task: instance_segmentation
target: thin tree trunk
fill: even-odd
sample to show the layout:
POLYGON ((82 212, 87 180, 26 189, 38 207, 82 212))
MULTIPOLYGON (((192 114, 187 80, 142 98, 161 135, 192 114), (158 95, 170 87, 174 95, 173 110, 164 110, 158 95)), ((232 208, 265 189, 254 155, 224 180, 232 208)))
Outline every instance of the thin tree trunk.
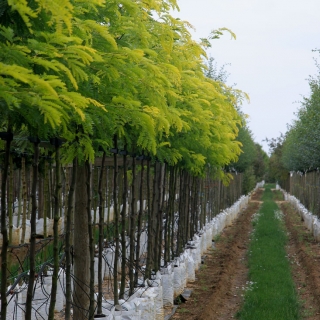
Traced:
POLYGON ((143 205, 143 187, 144 167, 144 162, 142 158, 141 163, 140 181, 139 200, 139 209, 137 225, 137 231, 136 252, 135 271, 135 275, 134 282, 136 286, 138 283, 138 278, 139 274, 138 272, 140 265, 140 249, 141 233, 142 225, 143 205))
POLYGON ((34 143, 34 150, 33 171, 33 175, 31 195, 32 202, 31 221, 30 220, 31 228, 30 249, 30 253, 29 257, 30 261, 30 266, 28 286, 27 292, 26 307, 26 320, 31 320, 32 302, 34 289, 35 269, 36 268, 35 261, 36 232, 36 223, 37 201, 36 196, 37 186, 38 172, 39 150, 39 141, 36 137, 36 141, 34 143))
MULTIPOLYGON (((19 187, 18 188, 18 207, 17 222, 17 226, 19 229, 20 223, 21 214, 22 196, 22 171, 23 170, 19 169, 18 182, 19 187)), ((20 242, 20 239, 19 240, 20 242)))
POLYGON ((13 136, 11 132, 10 128, 8 128, 7 137, 5 148, 5 155, 4 166, 2 170, 1 189, 1 230, 3 241, 1 255, 1 298, 2 296, 1 303, 1 320, 6 320, 7 306, 6 292, 7 290, 7 251, 9 243, 8 238, 8 234, 6 222, 6 195, 8 172, 10 152, 10 147, 13 136))
POLYGON ((126 146, 125 144, 123 159, 123 186, 122 203, 123 201, 121 216, 121 247, 122 251, 121 266, 121 283, 119 297, 121 299, 125 298, 124 297, 125 288, 126 280, 126 223, 127 201, 128 186, 127 171, 127 163, 126 146))
MULTIPOLYGON (((117 305, 119 304, 118 281, 118 269, 119 247, 119 225, 118 204, 118 195, 117 193, 118 185, 117 181, 118 177, 118 170, 117 153, 114 153, 114 178, 113 189, 114 187, 113 194, 114 215, 115 227, 115 243, 114 264, 114 304, 117 305)), ((117 151, 117 137, 118 136, 114 135, 114 147, 117 151)))
POLYGON ((97 221, 96 217, 98 204, 97 199, 99 191, 100 190, 97 190, 99 182, 98 180, 99 178, 99 168, 95 166, 92 174, 93 178, 92 187, 92 205, 94 213, 93 220, 93 225, 94 227, 97 222, 97 221))
POLYGON ((47 160, 45 163, 44 183, 44 210, 43 214, 44 224, 44 238, 48 237, 47 236, 47 219, 50 206, 50 199, 49 180, 49 176, 48 172, 49 168, 47 160))
POLYGON ((189 213, 188 206, 188 177, 189 175, 187 171, 185 171, 184 178, 184 188, 183 186, 184 202, 183 206, 184 214, 184 218, 183 216, 184 222, 183 228, 182 243, 183 248, 184 246, 188 241, 187 232, 188 234, 187 228, 188 230, 188 211, 189 213))
MULTIPOLYGON (((132 172, 131 201, 131 212, 130 219, 131 217, 130 228, 130 248, 129 267, 130 265, 129 274, 130 286, 129 295, 131 296, 134 292, 134 255, 135 236, 136 224, 136 197, 135 193, 136 173, 136 168, 135 157, 133 154, 132 163, 132 172)), ((138 269, 136 269, 136 274, 138 271, 138 269)))
POLYGON ((53 185, 53 175, 52 164, 50 160, 49 167, 49 184, 48 189, 49 187, 49 203, 48 218, 51 219, 52 219, 52 205, 53 207, 52 201, 53 185))
POLYGON ((172 206, 171 225, 171 260, 173 260, 175 256, 174 251, 174 244, 175 226, 175 217, 174 215, 175 211, 176 193, 177 185, 177 181, 178 169, 176 168, 175 167, 173 171, 174 173, 174 180, 173 193, 172 206))
POLYGON ((148 241, 147 250, 148 254, 147 255, 147 259, 145 277, 147 279, 151 279, 151 271, 153 263, 153 220, 152 216, 153 212, 152 207, 152 203, 150 193, 150 161, 148 158, 147 163, 147 199, 148 207, 147 212, 148 210, 148 241))
POLYGON ((174 174, 173 173, 174 168, 172 165, 169 169, 169 186, 167 204, 165 222, 164 233, 165 245, 164 243, 165 249, 164 257, 165 261, 165 265, 167 265, 170 260, 170 225, 172 208, 171 203, 172 203, 173 191, 173 178, 174 174))
MULTIPOLYGON (((109 230, 110 222, 111 203, 112 197, 112 179, 113 175, 114 174, 110 175, 110 169, 108 166, 107 171, 107 182, 106 191, 107 199, 106 203, 107 209, 107 230, 109 230), (110 182, 109 180, 110 178, 110 182)), ((111 241, 112 236, 111 233, 108 232, 108 241, 111 241)))
POLYGON ((9 227, 9 244, 12 244, 13 223, 13 214, 14 210, 13 205, 13 183, 14 179, 13 164, 12 155, 10 155, 9 158, 9 165, 8 190, 8 201, 7 203, 8 207, 9 227))
POLYGON ((55 161, 56 165, 55 178, 56 185, 55 183, 54 202, 54 215, 53 238, 54 236, 53 243, 53 256, 54 268, 52 278, 51 296, 49 309, 48 320, 54 320, 54 310, 56 301, 57 287, 59 267, 59 255, 58 248, 59 236, 58 231, 59 213, 59 209, 60 201, 59 201, 61 189, 62 185, 61 184, 60 149, 57 145, 55 148, 55 161))
POLYGON ((102 314, 102 304, 103 290, 102 286, 103 282, 102 268, 103 258, 102 254, 103 252, 103 241, 104 236, 103 232, 104 218, 104 195, 102 186, 104 173, 104 170, 106 154, 107 153, 103 152, 102 162, 100 171, 99 182, 98 190, 99 198, 99 245, 98 268, 98 294, 97 313, 98 315, 102 314))
POLYGON ((177 241, 176 252, 176 256, 178 256, 180 252, 182 239, 183 225, 183 199, 183 188, 182 190, 183 182, 183 172, 184 171, 180 170, 179 175, 179 182, 180 180, 179 187, 179 197, 178 214, 179 218, 178 222, 177 241))
POLYGON ((66 267, 66 299, 65 316, 65 320, 70 320, 71 318, 72 291, 71 282, 71 248, 70 241, 71 231, 72 219, 72 215, 74 200, 74 195, 77 173, 77 157, 73 161, 72 179, 68 195, 68 206, 66 214, 66 224, 65 245, 66 267))
POLYGON ((154 203, 153 207, 154 227, 154 248, 153 252, 154 256, 154 262, 153 266, 154 270, 158 270, 160 267, 160 260, 158 259, 162 249, 162 245, 160 237, 160 226, 162 223, 161 201, 162 185, 162 167, 160 163, 156 161, 155 166, 156 169, 154 174, 155 176, 155 186, 154 184, 155 192, 155 196, 153 202, 154 203))
POLYGON ((21 242, 22 244, 25 243, 26 224, 27 212, 27 195, 26 176, 26 172, 25 157, 22 157, 22 180, 23 198, 23 204, 22 223, 22 235, 21 242))
POLYGON ((88 222, 88 213, 87 215, 88 200, 86 184, 87 180, 87 169, 84 163, 83 163, 77 167, 76 183, 76 191, 75 208, 73 241, 74 245, 74 291, 73 300, 74 304, 73 313, 73 319, 88 320, 88 312, 90 304, 90 260, 89 245, 88 222))
POLYGON ((56 300, 57 291, 57 287, 59 267, 59 255, 58 248, 59 236, 58 232, 59 214, 59 202, 61 187, 62 187, 61 182, 60 150, 59 146, 55 145, 55 163, 56 161, 55 182, 56 182, 55 187, 54 200, 55 198, 54 209, 54 216, 53 237, 54 235, 53 244, 53 254, 54 268, 52 278, 51 296, 49 309, 48 320, 54 320, 54 312, 56 300))
POLYGON ((191 176, 189 173, 187 179, 187 182, 188 180, 186 188, 187 190, 187 219, 186 223, 187 227, 186 234, 186 241, 187 241, 191 240, 190 227, 190 216, 191 212, 190 208, 191 196, 190 197, 191 190, 190 186, 191 180, 191 176))
POLYGON ((64 218, 63 216, 64 222, 65 227, 67 224, 67 219, 68 201, 68 196, 70 185, 69 186, 70 180, 70 170, 69 166, 66 166, 63 170, 65 177, 65 183, 63 196, 63 200, 64 218))
POLYGON ((44 197, 44 193, 43 189, 44 181, 42 174, 40 177, 39 175, 38 197, 38 219, 43 218, 43 207, 44 203, 43 201, 44 197))
POLYGON ((88 160, 86 161, 87 175, 86 183, 87 195, 87 210, 88 226, 89 242, 90 264, 90 296, 89 315, 88 319, 91 320, 94 318, 94 262, 95 264, 94 256, 95 250, 94 243, 93 226, 91 212, 91 200, 92 202, 91 194, 91 190, 92 184, 91 186, 92 167, 88 160))
POLYGON ((160 269, 161 265, 161 261, 163 249, 163 217, 165 202, 166 182, 166 164, 162 164, 161 177, 161 183, 160 185, 161 189, 161 193, 159 203, 158 215, 159 221, 159 229, 158 233, 159 245, 158 256, 157 258, 158 262, 157 269, 160 269))

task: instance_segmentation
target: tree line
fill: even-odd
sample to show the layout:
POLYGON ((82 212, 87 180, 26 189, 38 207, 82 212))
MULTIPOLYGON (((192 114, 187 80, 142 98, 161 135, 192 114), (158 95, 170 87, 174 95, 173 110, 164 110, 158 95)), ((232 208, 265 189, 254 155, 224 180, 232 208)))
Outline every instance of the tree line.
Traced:
MULTIPOLYGON (((195 192, 199 193, 196 181, 203 181, 208 174, 227 183, 232 179, 232 172, 251 170, 248 174, 248 185, 252 186, 254 173, 258 173, 266 160, 255 163, 244 156, 250 153, 257 159, 264 156, 259 146, 253 146, 253 137, 245 125, 245 118, 238 109, 247 94, 226 85, 224 81, 209 74, 210 68, 205 64, 206 50, 212 40, 220 37, 224 29, 214 31, 199 43, 193 40, 189 31, 190 24, 172 16, 170 11, 178 8, 176 0, 119 1, 87 0, 73 1, 26 1, 12 0, 0 2, 0 80, 1 150, 1 228, 3 240, 1 259, 1 296, 6 297, 8 235, 7 218, 11 209, 8 205, 8 175, 15 166, 14 155, 24 159, 26 154, 31 154, 32 182, 30 189, 30 223, 31 227, 30 250, 30 269, 25 319, 31 319, 31 305, 36 268, 35 261, 38 184, 42 164, 47 165, 44 160, 53 160, 55 167, 54 174, 53 207, 54 229, 54 266, 49 319, 53 319, 54 303, 59 265, 58 242, 58 222, 60 217, 61 181, 61 165, 72 163, 73 171, 67 198, 65 247, 66 245, 66 266, 70 269, 70 247, 71 227, 74 223, 74 252, 88 246, 88 253, 75 258, 75 271, 81 278, 82 266, 94 259, 94 246, 91 214, 92 202, 91 184, 92 164, 100 156, 102 169, 107 156, 113 156, 113 206, 117 211, 121 189, 123 208, 114 215, 115 237, 126 230, 119 227, 127 222, 126 212, 128 179, 135 177, 133 163, 128 171, 126 156, 145 160, 139 170, 149 170, 152 162, 154 176, 160 181, 162 163, 171 171, 170 178, 179 172, 180 181, 194 181, 195 192), (120 154, 123 158, 121 179, 119 181, 118 160, 120 154), (247 145, 250 152, 240 155, 247 145), (77 215, 72 221, 72 211, 77 215)), ((184 241, 191 235, 190 230, 183 229, 178 238, 184 241)), ((6 318, 6 299, 1 300, 1 319, 6 318)), ((103 202, 102 185, 98 185, 99 209, 103 202)), ((120 239, 116 238, 116 253, 120 252, 120 239)), ((89 295, 92 302, 94 293, 91 282, 89 295)), ((157 207, 154 203, 152 219, 156 218, 157 207)), ((147 261, 147 270, 151 271, 153 262, 147 261)), ((149 227, 158 225, 149 220, 149 227)), ((105 175, 101 169, 99 181, 105 175)), ((151 199, 161 199, 155 193, 151 199)), ((157 253, 154 258, 157 265, 159 258, 157 253)), ((115 293, 118 284, 115 279, 115 293)))

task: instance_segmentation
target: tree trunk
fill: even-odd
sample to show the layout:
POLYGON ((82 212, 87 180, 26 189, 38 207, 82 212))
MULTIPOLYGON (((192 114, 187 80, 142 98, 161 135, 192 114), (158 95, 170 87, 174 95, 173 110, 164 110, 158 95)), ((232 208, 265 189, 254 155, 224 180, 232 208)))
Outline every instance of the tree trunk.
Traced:
MULTIPOLYGON (((115 243, 114 264, 114 303, 115 305, 119 304, 118 282, 118 269, 119 247, 119 225, 118 204, 118 195, 117 193, 118 185, 117 181, 118 177, 118 170, 117 153, 114 153, 114 177, 113 189, 114 187, 113 194, 114 215, 115 231, 115 243)), ((117 151, 117 137, 118 136, 114 135, 114 147, 117 151)))
POLYGON ((26 172, 25 157, 22 157, 22 181, 23 199, 23 203, 22 222, 22 233, 21 242, 22 244, 25 243, 26 224, 27 212, 27 195, 26 176, 26 172))
POLYGON ((74 304, 73 315, 73 319, 86 320, 88 319, 88 313, 90 302, 89 296, 90 290, 90 265, 89 242, 88 225, 87 208, 88 204, 86 183, 87 173, 86 167, 84 163, 78 165, 76 180, 76 193, 75 204, 73 244, 74 242, 74 291, 73 300, 74 304))
POLYGON ((90 279, 89 283, 90 287, 90 295, 89 293, 90 298, 89 313, 88 320, 92 320, 94 316, 94 265, 95 261, 94 258, 95 250, 94 243, 93 226, 91 212, 91 192, 92 186, 91 181, 92 171, 92 167, 88 160, 86 162, 87 176, 86 174, 87 180, 86 178, 87 200, 87 220, 89 240, 89 244, 90 266, 89 265, 90 272, 90 279))
POLYGON ((6 320, 7 304, 6 294, 7 288, 7 260, 8 238, 8 234, 6 222, 6 195, 8 172, 10 152, 10 147, 13 136, 9 128, 8 130, 8 136, 6 141, 4 166, 2 170, 1 189, 1 231, 3 239, 2 249, 1 254, 1 298, 2 296, 1 303, 1 320, 6 320))
POLYGON ((160 269, 161 265, 162 252, 163 248, 163 222, 164 209, 166 200, 165 201, 166 191, 166 187, 167 167, 165 163, 162 167, 161 183, 162 187, 161 195, 159 205, 159 229, 160 249, 158 253, 158 263, 159 261, 158 269, 160 269))
POLYGON ((172 203, 173 191, 173 183, 174 173, 173 175, 174 168, 172 165, 169 169, 169 188, 168 193, 169 195, 167 201, 167 207, 165 211, 166 217, 165 216, 164 236, 165 243, 164 246, 165 251, 164 255, 165 265, 167 265, 170 260, 170 232, 171 212, 173 211, 171 203, 172 203))
POLYGON ((10 155, 9 158, 9 175, 8 180, 9 178, 8 189, 8 204, 7 202, 8 207, 9 225, 9 244, 12 244, 13 221, 14 206, 13 205, 14 200, 13 199, 13 185, 14 177, 13 162, 12 155, 10 155))
POLYGON ((48 175, 49 166, 47 160, 45 163, 44 186, 44 210, 43 214, 44 224, 44 238, 48 237, 47 236, 47 219, 50 208, 50 195, 49 178, 49 173, 48 175))
POLYGON ((68 195, 68 206, 66 214, 66 223, 65 244, 66 266, 66 299, 65 316, 65 320, 71 320, 71 305, 72 301, 71 274, 71 249, 70 240, 72 220, 72 212, 74 208, 73 206, 74 202, 74 195, 77 173, 77 157, 73 161, 72 179, 68 195))
POLYGON ((181 169, 180 173, 179 182, 180 180, 179 187, 179 204, 178 215, 179 213, 178 227, 177 240, 176 255, 177 257, 181 253, 184 243, 183 244, 183 239, 185 223, 185 194, 184 190, 185 182, 185 171, 181 169))
POLYGON ((54 197, 55 201, 54 206, 54 222, 53 231, 54 235, 53 244, 53 258, 54 268, 52 278, 51 296, 48 316, 48 320, 54 320, 54 312, 56 300, 57 290, 58 277, 59 267, 59 254, 58 249, 59 235, 58 231, 59 215, 59 202, 61 187, 62 187, 61 183, 60 148, 56 144, 55 149, 56 174, 55 181, 56 180, 54 197))
POLYGON ((162 223, 161 201, 162 185, 162 167, 160 163, 156 161, 155 165, 154 180, 155 181, 154 186, 154 190, 153 209, 153 213, 154 225, 153 229, 154 235, 153 240, 154 238, 154 249, 152 252, 154 255, 153 259, 154 261, 153 266, 154 270, 158 270, 160 267, 160 262, 158 259, 160 254, 162 250, 162 245, 160 237, 160 226, 162 223))
MULTIPOLYGON (((22 171, 23 170, 19 169, 18 182, 18 206, 17 223, 17 227, 21 226, 20 225, 21 212, 22 198, 22 171)), ((20 242, 20 239, 19 240, 20 242)))
POLYGON ((30 266, 28 286, 27 292, 26 307, 26 320, 31 320, 32 302, 34 289, 35 269, 36 268, 35 261, 36 232, 36 223, 37 201, 36 196, 37 186, 38 172, 39 150, 39 141, 36 137, 36 141, 34 143, 34 150, 33 171, 33 175, 31 195, 32 204, 31 217, 31 222, 30 220, 31 227, 30 250, 29 258, 30 260, 30 266))
POLYGON ((38 219, 43 218, 43 211, 44 201, 43 203, 44 195, 43 187, 44 183, 44 179, 42 175, 40 176, 39 177, 38 195, 38 219))
POLYGON ((121 223, 121 250, 122 254, 121 261, 121 283, 119 297, 121 299, 125 298, 124 297, 125 288, 126 280, 126 223, 127 201, 128 186, 127 171, 127 163, 126 148, 126 144, 125 147, 123 158, 123 187, 122 200, 121 223))
MULTIPOLYGON (((136 198, 135 191, 136 175, 136 171, 135 156, 133 156, 132 161, 132 171, 131 200, 131 211, 130 220, 131 218, 130 227, 130 248, 129 267, 130 265, 129 272, 130 288, 129 293, 130 297, 134 292, 134 283, 135 285, 134 278, 134 249, 135 241, 136 219, 136 198)), ((138 271, 138 269, 136 269, 136 274, 138 271)))
POLYGON ((136 269, 134 282, 136 286, 138 283, 138 278, 139 274, 138 272, 140 265, 140 246, 141 232, 142 226, 143 206, 143 187, 144 167, 144 162, 142 158, 141 163, 140 181, 139 200, 139 209, 137 225, 137 235, 136 248, 136 252, 135 271, 136 269))
POLYGON ((103 152, 102 162, 100 171, 99 182, 98 190, 99 198, 99 245, 98 268, 98 294, 97 313, 98 315, 102 314, 102 301, 103 293, 102 289, 103 279, 102 268, 103 258, 102 254, 103 252, 104 236, 103 232, 104 220, 104 195, 102 186, 104 173, 104 170, 106 154, 107 153, 103 152))
POLYGON ((147 207, 148 215, 148 231, 147 258, 146 267, 145 278, 147 279, 151 279, 151 271, 153 263, 153 216, 152 203, 150 191, 150 161, 148 158, 147 163, 147 197, 148 209, 147 207))
POLYGON ((191 189, 190 185, 191 183, 191 176, 189 172, 187 180, 188 178, 188 180, 186 188, 187 188, 187 219, 186 223, 187 227, 186 234, 186 239, 187 241, 191 240, 190 227, 190 218, 191 212, 190 208, 191 196, 190 197, 191 189))
POLYGON ((171 231, 171 259, 173 260, 175 255, 174 254, 174 241, 175 229, 174 231, 175 223, 175 219, 174 215, 175 209, 176 196, 177 182, 178 169, 174 167, 173 172, 174 176, 173 185, 173 192, 172 205, 171 224, 171 229, 169 232, 171 231))

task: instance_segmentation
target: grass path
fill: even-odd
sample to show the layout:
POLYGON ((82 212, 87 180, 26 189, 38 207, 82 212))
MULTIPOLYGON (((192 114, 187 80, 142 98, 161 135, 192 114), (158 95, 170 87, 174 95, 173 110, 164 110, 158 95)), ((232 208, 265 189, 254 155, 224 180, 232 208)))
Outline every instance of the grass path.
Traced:
POLYGON ((299 304, 294 283, 291 276, 290 264, 286 254, 285 246, 287 242, 287 236, 283 220, 282 213, 273 199, 272 185, 266 185, 262 198, 263 202, 261 209, 254 217, 252 221, 254 228, 251 239, 248 255, 249 279, 246 290, 244 305, 237 315, 238 319, 245 320, 291 320, 300 319, 299 312, 299 304))

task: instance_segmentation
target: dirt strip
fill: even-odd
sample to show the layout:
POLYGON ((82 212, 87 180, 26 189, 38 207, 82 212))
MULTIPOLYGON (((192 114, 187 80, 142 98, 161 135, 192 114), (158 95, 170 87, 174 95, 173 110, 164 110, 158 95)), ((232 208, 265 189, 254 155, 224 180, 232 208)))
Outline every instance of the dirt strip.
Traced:
POLYGON ((172 319, 197 320, 204 320, 208 319, 213 320, 220 320, 233 319, 235 314, 239 310, 243 300, 244 288, 246 287, 247 275, 246 257, 250 234, 252 226, 251 221, 251 216, 259 210, 260 204, 260 197, 263 190, 259 189, 253 196, 248 206, 239 216, 232 226, 226 228, 218 238, 215 245, 215 249, 210 250, 206 253, 207 257, 200 269, 196 274, 196 282, 192 283, 188 283, 187 287, 193 289, 193 293, 189 300, 180 305, 172 319))
POLYGON ((298 214, 289 203, 283 202, 279 204, 279 205, 285 216, 286 227, 288 231, 289 241, 287 248, 288 257, 291 263, 293 278, 295 282, 301 306, 302 319, 315 320, 320 320, 320 244, 315 241, 312 235, 304 225, 303 222, 298 214))

